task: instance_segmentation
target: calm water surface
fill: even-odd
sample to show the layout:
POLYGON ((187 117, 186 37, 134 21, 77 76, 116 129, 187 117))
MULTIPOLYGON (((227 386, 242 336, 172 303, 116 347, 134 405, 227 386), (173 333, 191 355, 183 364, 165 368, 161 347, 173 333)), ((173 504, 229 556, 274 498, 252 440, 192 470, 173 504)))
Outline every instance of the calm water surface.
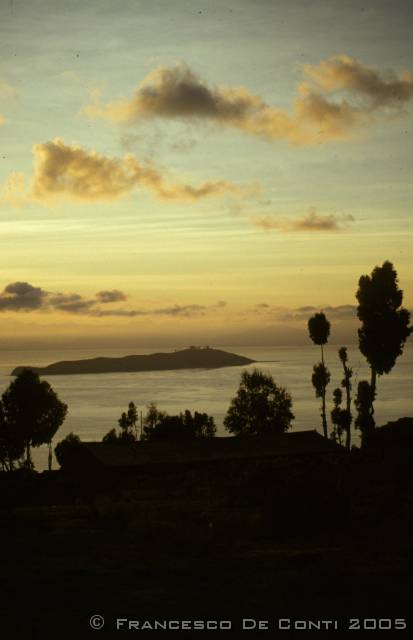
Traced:
MULTIPOLYGON (((69 406, 68 416, 55 438, 56 442, 72 431, 84 440, 100 440, 109 429, 117 426, 117 420, 131 400, 145 413, 147 403, 155 402, 160 409, 175 413, 188 409, 207 412, 215 418, 218 435, 226 435, 222 423, 230 401, 236 392, 243 367, 229 367, 215 370, 191 370, 58 376, 50 376, 48 380, 64 402, 69 406)), ((255 359, 258 363, 245 368, 250 369, 256 366, 273 376, 276 383, 286 387, 293 397, 293 430, 314 429, 322 430, 319 414, 319 400, 315 398, 311 381, 312 365, 319 360, 319 349, 312 345, 306 347, 221 347, 226 350, 255 359)), ((404 416, 413 415, 413 344, 409 343, 390 375, 378 379, 378 398, 376 402, 376 416, 378 424, 404 416)), ((73 360, 103 356, 116 356, 151 353, 168 349, 140 349, 130 349, 35 351, 0 351, 0 389, 2 393, 11 381, 10 372, 17 365, 44 365, 61 360, 73 360)), ((330 405, 334 388, 340 384, 342 373, 336 346, 326 346, 326 362, 332 374, 329 390, 330 405)), ((353 383, 355 388, 358 380, 369 377, 368 367, 357 348, 349 348, 350 363, 354 371, 353 383)), ((46 468, 47 456, 46 446, 33 451, 36 468, 46 468)))

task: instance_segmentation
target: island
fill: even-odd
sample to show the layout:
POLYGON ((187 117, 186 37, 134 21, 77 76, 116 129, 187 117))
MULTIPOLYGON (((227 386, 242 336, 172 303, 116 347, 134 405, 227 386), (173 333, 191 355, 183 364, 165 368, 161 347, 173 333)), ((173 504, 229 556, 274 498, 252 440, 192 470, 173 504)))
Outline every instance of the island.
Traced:
POLYGON ((59 361, 43 367, 25 366, 17 366, 10 375, 17 376, 25 369, 29 369, 40 375, 57 375, 90 374, 124 372, 140 372, 185 369, 194 369, 201 368, 205 369, 248 365, 256 361, 239 355, 209 347, 198 347, 192 346, 185 349, 167 353, 155 353, 147 355, 132 355, 121 357, 102 357, 72 361, 59 361))

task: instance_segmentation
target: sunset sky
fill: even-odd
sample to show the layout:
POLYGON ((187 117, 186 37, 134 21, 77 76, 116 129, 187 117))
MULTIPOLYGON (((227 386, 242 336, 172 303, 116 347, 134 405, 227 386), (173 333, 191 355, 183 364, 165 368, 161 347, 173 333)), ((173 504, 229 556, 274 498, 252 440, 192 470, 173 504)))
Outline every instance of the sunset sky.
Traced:
POLYGON ((359 276, 388 259, 395 264, 408 308, 413 304, 412 202, 413 132, 413 6, 411 0, 120 0, 0 0, 0 239, 0 348, 57 345, 133 346, 203 344, 287 344, 307 342, 306 321, 315 310, 324 309, 332 323, 332 340, 355 341, 355 293, 359 276))

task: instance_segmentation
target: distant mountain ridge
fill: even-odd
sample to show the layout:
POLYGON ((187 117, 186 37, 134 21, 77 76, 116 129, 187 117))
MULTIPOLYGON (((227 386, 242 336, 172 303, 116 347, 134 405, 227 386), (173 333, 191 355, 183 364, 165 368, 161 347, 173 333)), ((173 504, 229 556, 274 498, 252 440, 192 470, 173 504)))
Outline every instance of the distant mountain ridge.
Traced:
POLYGON ((146 355, 133 355, 115 358, 111 357, 102 357, 72 361, 59 361, 43 367, 19 366, 12 371, 11 375, 17 376, 25 369, 29 369, 40 375, 58 375, 87 374, 168 370, 202 368, 214 368, 249 365, 255 361, 240 355, 208 347, 191 347, 183 350, 167 353, 157 353, 146 355))

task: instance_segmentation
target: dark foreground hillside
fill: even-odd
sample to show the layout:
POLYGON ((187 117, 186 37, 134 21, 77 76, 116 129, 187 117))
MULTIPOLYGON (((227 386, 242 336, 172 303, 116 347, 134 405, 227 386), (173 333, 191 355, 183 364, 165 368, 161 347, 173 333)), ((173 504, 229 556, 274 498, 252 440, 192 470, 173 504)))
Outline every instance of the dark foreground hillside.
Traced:
MULTIPOLYGON (((385 629, 410 625, 413 558, 413 487, 411 451, 402 446, 391 451, 379 447, 366 454, 358 452, 336 457, 288 459, 276 464, 266 461, 236 461, 137 476, 135 482, 103 488, 74 482, 59 472, 28 477, 18 474, 1 478, 2 588, 0 624, 5 638, 48 638, 119 637, 115 619, 122 618, 153 626, 156 621, 231 621, 232 629, 219 632, 227 636, 241 629, 243 619, 268 622, 268 630, 243 631, 242 637, 308 637, 309 630, 287 631, 287 626, 306 625, 334 620, 342 631, 352 625, 356 629, 345 633, 360 636, 363 627, 381 626, 379 637, 390 633, 385 629), (106 621, 103 630, 92 630, 88 624, 92 615, 102 615, 106 621)), ((182 630, 157 632, 181 638, 200 631, 182 630)), ((152 629, 138 632, 151 638, 152 629)), ((128 623, 122 622, 124 634, 128 623)))

